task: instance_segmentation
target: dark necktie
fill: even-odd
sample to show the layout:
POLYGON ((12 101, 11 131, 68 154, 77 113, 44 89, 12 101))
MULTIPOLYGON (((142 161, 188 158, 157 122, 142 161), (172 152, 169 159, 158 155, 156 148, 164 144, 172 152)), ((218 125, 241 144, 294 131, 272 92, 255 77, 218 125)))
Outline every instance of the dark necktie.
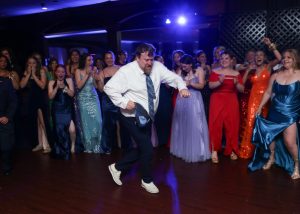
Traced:
POLYGON ((149 75, 146 75, 146 81, 147 87, 148 99, 149 115, 152 120, 153 122, 154 120, 154 99, 156 98, 155 94, 154 87, 153 83, 149 75))

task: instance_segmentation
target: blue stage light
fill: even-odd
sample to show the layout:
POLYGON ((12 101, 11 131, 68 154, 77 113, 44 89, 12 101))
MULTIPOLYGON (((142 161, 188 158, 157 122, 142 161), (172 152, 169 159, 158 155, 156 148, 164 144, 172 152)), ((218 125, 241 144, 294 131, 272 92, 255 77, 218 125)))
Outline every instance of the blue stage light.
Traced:
POLYGON ((167 24, 171 24, 171 21, 168 17, 165 22, 167 24))
POLYGON ((107 31, 105 30, 91 30, 89 31, 70 32, 67 32, 51 34, 46 35, 43 37, 47 39, 56 38, 66 37, 77 36, 85 35, 100 34, 107 33, 107 31))
POLYGON ((187 19, 183 16, 181 16, 177 19, 177 23, 180 25, 185 25, 187 23, 187 19))

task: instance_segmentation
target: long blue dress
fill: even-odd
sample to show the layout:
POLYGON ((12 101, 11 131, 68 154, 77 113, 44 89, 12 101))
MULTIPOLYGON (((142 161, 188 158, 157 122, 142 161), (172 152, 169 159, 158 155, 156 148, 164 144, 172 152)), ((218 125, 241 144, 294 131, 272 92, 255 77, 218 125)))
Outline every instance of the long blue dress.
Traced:
MULTIPOLYGON (((102 140, 101 144, 102 144, 106 152, 107 153, 111 153, 112 148, 117 146, 117 122, 119 119, 119 108, 113 104, 109 97, 104 93, 103 93, 101 98, 102 100, 102 105, 103 121, 102 140)), ((110 77, 105 77, 104 80, 104 84, 105 84, 112 78, 110 77)))
MULTIPOLYGON (((104 153, 103 149, 101 145, 102 127, 102 118, 101 114, 100 105, 97 93, 93 83, 93 78, 89 77, 85 84, 79 91, 77 97, 79 106, 83 136, 82 136, 85 152, 92 153, 104 153)), ((82 78, 81 74, 79 78, 82 78)))
MULTIPOLYGON (((202 96, 200 91, 189 87, 189 89, 191 96, 187 98, 182 98, 178 93, 177 97, 176 104, 173 115, 172 126, 170 153, 188 162, 193 162, 204 161, 211 158, 211 153, 209 147, 209 139, 208 128, 202 96)), ((198 79, 193 77, 192 82, 196 83, 198 79)))
MULTIPOLYGON (((70 159, 70 147, 71 143, 69 131, 69 127, 72 119, 72 109, 73 101, 72 97, 65 93, 63 93, 63 89, 58 89, 57 93, 52 102, 52 115, 54 131, 54 138, 55 140, 52 151, 53 151, 53 156, 57 158, 66 159, 70 159)), ((65 85, 67 85, 66 79, 65 81, 65 85)))
POLYGON ((253 132, 252 141, 256 147, 253 159, 248 167, 252 171, 262 168, 267 161, 270 155, 270 151, 269 146, 275 140, 275 163, 286 170, 291 174, 294 169, 294 161, 292 157, 288 151, 283 141, 282 132, 292 124, 297 123, 297 134, 298 156, 298 160, 300 156, 299 142, 300 130, 299 119, 300 121, 300 81, 295 82, 288 85, 282 85, 274 81, 273 88, 272 90, 273 94, 271 106, 267 120, 260 116, 257 116, 253 132))

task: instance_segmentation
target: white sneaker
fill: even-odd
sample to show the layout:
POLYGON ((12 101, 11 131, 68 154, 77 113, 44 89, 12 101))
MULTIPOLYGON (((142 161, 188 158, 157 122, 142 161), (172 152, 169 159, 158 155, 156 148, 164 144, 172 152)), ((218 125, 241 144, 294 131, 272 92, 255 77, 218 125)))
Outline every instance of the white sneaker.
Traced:
POLYGON ((153 194, 158 193, 159 193, 159 189, 157 188, 153 182, 147 183, 145 183, 142 179, 141 184, 141 185, 147 192, 151 193, 155 193, 153 194))
POLYGON ((122 184, 122 183, 120 179, 121 171, 118 171, 115 167, 115 163, 108 166, 108 167, 114 181, 117 185, 121 186, 122 184))

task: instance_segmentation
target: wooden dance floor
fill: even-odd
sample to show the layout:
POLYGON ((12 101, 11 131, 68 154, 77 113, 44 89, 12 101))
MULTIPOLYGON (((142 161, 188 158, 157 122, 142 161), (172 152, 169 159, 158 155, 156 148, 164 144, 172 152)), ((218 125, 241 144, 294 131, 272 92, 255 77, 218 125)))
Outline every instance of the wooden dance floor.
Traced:
POLYGON ((154 195, 148 193, 140 187, 140 179, 137 173, 138 165, 136 165, 122 177, 123 186, 119 187, 113 181, 108 171, 107 166, 121 156, 118 152, 110 156, 105 155, 85 154, 74 155, 70 161, 56 160, 40 153, 34 153, 27 151, 20 151, 15 154, 15 165, 14 170, 10 176, 0 175, 0 214, 75 214, 87 213, 94 214, 103 213, 108 214, 159 213, 256 213, 300 213, 300 180, 296 181, 291 180, 288 174, 280 168, 273 167, 270 171, 260 171, 252 173, 247 171, 247 161, 243 160, 233 161, 226 157, 222 157, 219 165, 214 165, 209 161, 202 163, 186 163, 180 159, 170 156, 168 150, 164 148, 155 149, 154 164, 154 179, 160 190, 160 194, 154 195))

